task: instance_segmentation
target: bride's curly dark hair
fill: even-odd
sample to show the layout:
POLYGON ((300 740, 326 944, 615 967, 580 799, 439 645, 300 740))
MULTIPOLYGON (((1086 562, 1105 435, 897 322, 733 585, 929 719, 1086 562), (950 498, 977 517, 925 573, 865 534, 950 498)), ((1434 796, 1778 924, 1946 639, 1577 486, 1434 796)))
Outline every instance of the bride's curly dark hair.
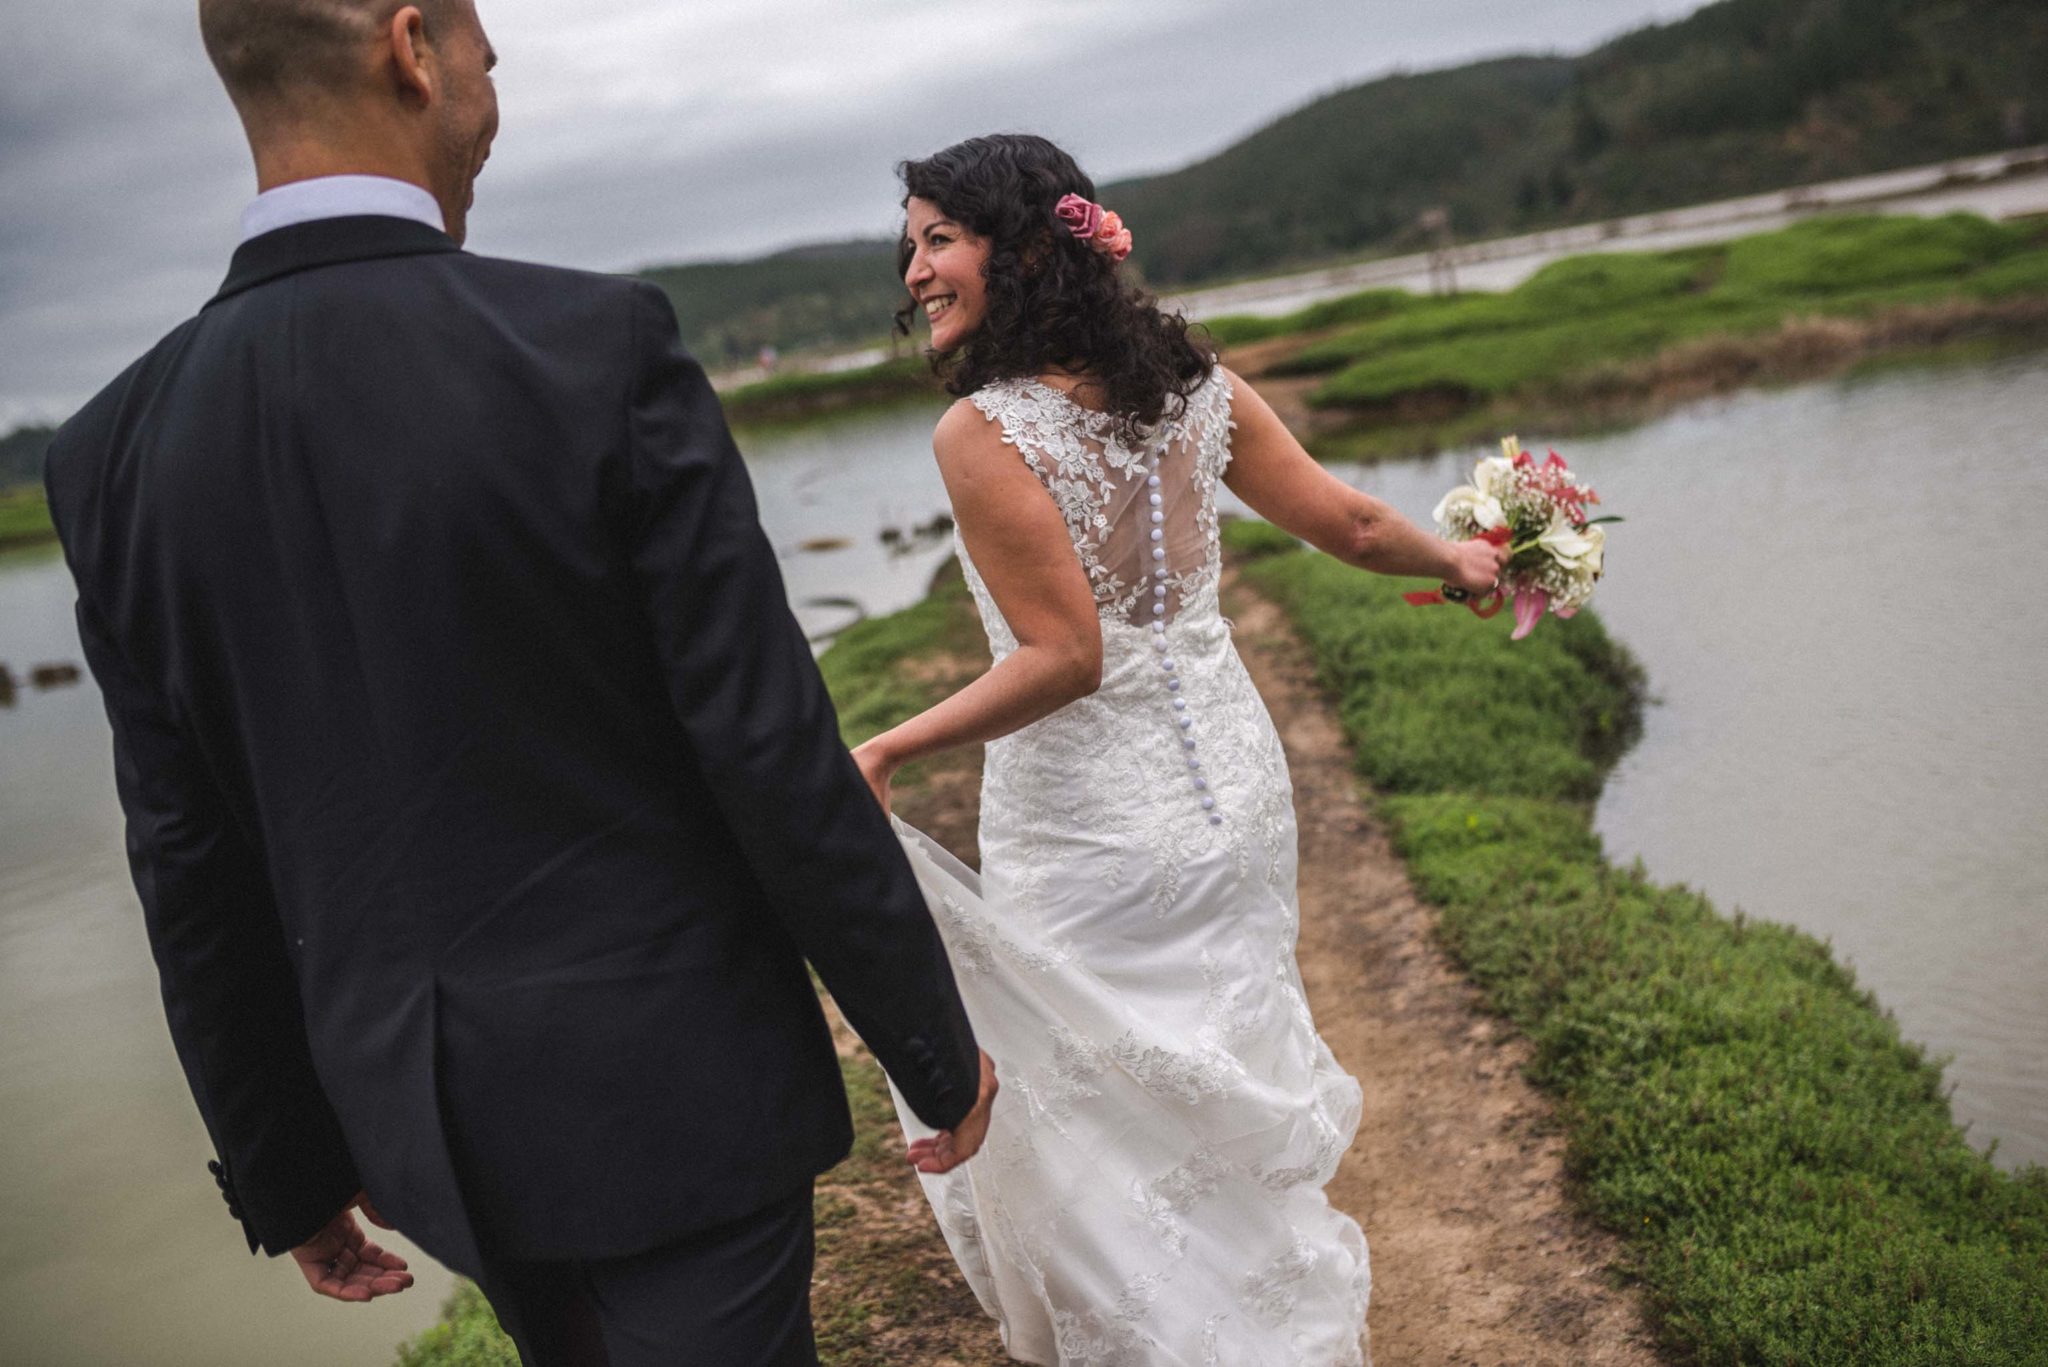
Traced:
MULTIPOLYGON (((1128 440, 1167 417, 1178 418, 1214 364, 1214 352, 1193 337, 1186 319, 1162 311, 1151 296, 1121 277, 1115 261, 1080 241, 1054 216, 1055 203, 1070 192, 1094 201, 1096 188, 1069 155, 1047 139, 1033 135, 1001 134, 968 139, 921 160, 905 161, 897 167, 906 197, 927 200, 953 221, 989 241, 985 318, 963 344, 931 358, 949 393, 962 397, 1000 379, 1058 371, 1083 372, 1103 391, 1104 407, 1117 421, 1118 435, 1128 440)), ((907 336, 918 308, 913 300, 896 313, 897 330, 907 336)), ((898 241, 898 277, 907 272, 913 249, 906 232, 898 241)))

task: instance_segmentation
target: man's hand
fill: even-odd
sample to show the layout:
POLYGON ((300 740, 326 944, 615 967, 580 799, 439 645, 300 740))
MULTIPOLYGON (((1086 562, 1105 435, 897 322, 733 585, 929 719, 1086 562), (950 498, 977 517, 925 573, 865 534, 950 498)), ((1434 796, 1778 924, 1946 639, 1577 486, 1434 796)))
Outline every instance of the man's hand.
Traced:
POLYGON ((999 1089, 994 1063, 985 1051, 980 1051, 981 1077, 979 1094, 973 1109, 951 1130, 941 1131, 933 1136, 912 1141, 908 1147, 909 1162, 921 1172, 937 1175, 947 1172, 968 1160, 979 1150, 987 1134, 993 1102, 999 1089))
POLYGON ((343 1301, 366 1302, 383 1295, 395 1294, 412 1286, 414 1279, 405 1260, 369 1241, 354 1217, 353 1208, 359 1204, 367 1217, 381 1225, 385 1224, 362 1192, 306 1243, 291 1250, 291 1256, 310 1287, 319 1294, 343 1301))

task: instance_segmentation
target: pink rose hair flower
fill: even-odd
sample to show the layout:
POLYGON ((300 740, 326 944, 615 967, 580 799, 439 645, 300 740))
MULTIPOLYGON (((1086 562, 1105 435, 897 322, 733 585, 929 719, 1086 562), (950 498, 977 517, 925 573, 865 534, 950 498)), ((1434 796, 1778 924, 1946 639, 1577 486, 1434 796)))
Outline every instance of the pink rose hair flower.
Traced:
POLYGON ((1076 194, 1069 193, 1061 198, 1054 207, 1055 216, 1070 232, 1074 237, 1085 242, 1092 238, 1105 216, 1104 210, 1098 205, 1076 194))
POLYGON ((1115 212, 1105 210, 1099 205, 1076 194, 1068 193, 1057 202, 1054 209, 1055 217, 1078 241, 1120 263, 1131 253, 1132 235, 1115 212))
POLYGON ((1132 236, 1118 215, 1113 212, 1106 212, 1094 235, 1092 245, 1099 251, 1120 262, 1129 255, 1132 244, 1132 236))

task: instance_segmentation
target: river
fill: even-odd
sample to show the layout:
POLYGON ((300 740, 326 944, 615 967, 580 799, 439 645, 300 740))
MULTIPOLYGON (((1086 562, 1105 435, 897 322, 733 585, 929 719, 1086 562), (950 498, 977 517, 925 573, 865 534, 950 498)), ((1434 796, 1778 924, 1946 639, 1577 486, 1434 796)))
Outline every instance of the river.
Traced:
MULTIPOLYGON (((1573 441, 1564 452, 1628 522, 1614 530, 1597 610, 1647 666, 1658 699, 1596 812, 1610 855, 1708 891, 1723 909, 1791 923, 1828 938, 1912 1038, 1949 1055, 1956 1113, 2005 1165, 2048 1155, 2048 752, 2041 680, 2048 675, 2048 606, 2034 585, 2032 515, 2048 498, 2048 357, 1958 368, 1903 371, 1704 403, 1623 435, 1573 441)), ((394 1344, 432 1321, 450 1278, 421 1258, 413 1291, 363 1308, 316 1300, 287 1267, 246 1257, 201 1164, 211 1154, 170 1050, 123 858, 100 701, 90 682, 23 691, 0 717, 0 1230, 0 1362, 86 1364, 386 1364, 394 1344)), ((934 410, 919 406, 819 426, 742 435, 768 530, 806 629, 829 634, 859 610, 884 613, 916 600, 949 547, 943 535, 882 542, 883 527, 908 531, 945 509, 928 442, 934 410)), ((0 662, 78 661, 65 569, 48 550, 0 556, 0 662)), ((1418 518, 1470 470, 1470 453, 1339 472, 1418 518)))
MULTIPOLYGON (((2029 521, 2048 501, 2048 357, 1974 367, 1899 371, 1705 403, 1626 434, 1569 443, 1565 455, 1626 523, 1609 529, 1607 572, 1593 606, 1646 667, 1654 696, 1642 739, 1609 778, 1595 824, 1616 863, 1641 858, 1651 877, 1703 889, 1723 911, 1792 924, 1827 939, 1913 1039, 1949 1055, 1954 1114, 2004 1163, 2048 1163, 2048 739, 2042 708, 2048 669, 2048 604, 2035 581, 2041 537, 2029 521)), ((1473 453, 1344 473, 1419 519, 1452 484, 1469 480, 1473 453)))

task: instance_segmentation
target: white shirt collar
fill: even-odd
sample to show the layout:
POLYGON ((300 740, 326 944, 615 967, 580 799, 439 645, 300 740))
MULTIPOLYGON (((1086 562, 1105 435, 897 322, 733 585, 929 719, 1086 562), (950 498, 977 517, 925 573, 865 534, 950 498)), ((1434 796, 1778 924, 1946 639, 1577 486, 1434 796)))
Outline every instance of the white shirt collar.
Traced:
POLYGON ((375 175, 335 175, 288 183, 261 193, 241 214, 241 238, 243 242, 287 226, 333 217, 372 215, 411 219, 445 232, 445 224, 438 202, 425 189, 408 182, 375 175))

